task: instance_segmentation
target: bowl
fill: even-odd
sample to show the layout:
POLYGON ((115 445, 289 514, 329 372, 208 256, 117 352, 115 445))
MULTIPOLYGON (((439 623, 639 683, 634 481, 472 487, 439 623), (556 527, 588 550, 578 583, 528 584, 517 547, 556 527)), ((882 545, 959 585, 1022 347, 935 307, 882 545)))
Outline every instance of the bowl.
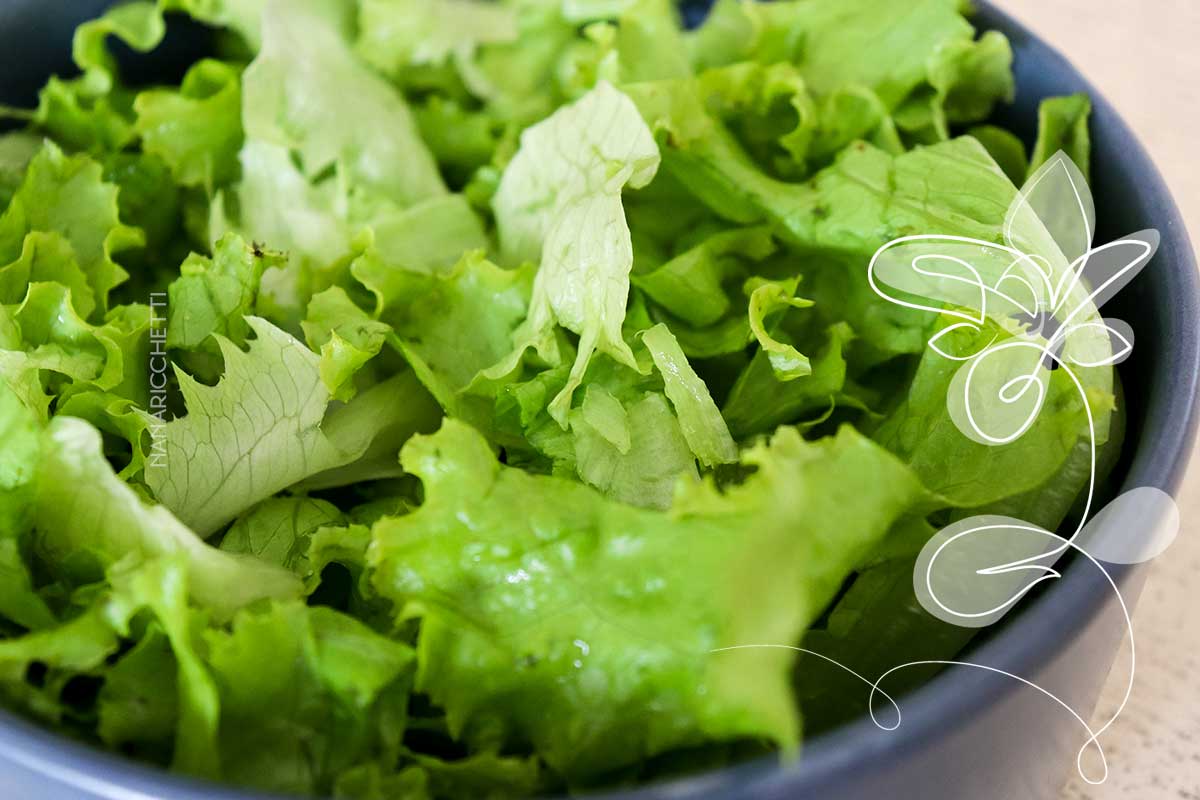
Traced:
MULTIPOLYGON (((1048 697, 1015 680, 984 670, 953 666, 899 701, 903 721, 895 731, 883 731, 866 717, 807 741, 801 760, 786 766, 773 757, 603 797, 613 800, 682 800, 686 798, 859 800, 883 796, 896 800, 1055 798, 1088 735, 1081 721, 1048 697)), ((1119 367, 1127 393, 1128 429, 1125 452, 1117 469, 1122 491, 1147 485, 1174 494, 1184 474, 1197 426, 1197 390, 1200 379, 1200 295, 1195 257, 1180 215, 1158 170, 1121 117, 1060 54, 1005 14, 983 2, 974 20, 978 28, 1001 30, 1011 40, 1018 93, 1015 104, 998 110, 995 119, 1031 142, 1036 131, 1038 102, 1044 97, 1082 91, 1092 97, 1093 179, 1099 242, 1145 228, 1157 228, 1163 239, 1151 264, 1110 304, 1113 315, 1132 324, 1138 341, 1133 356, 1119 367)), ((1063 577, 1026 601, 972 646, 964 659, 1025 678, 1051 691, 1083 719, 1089 718, 1126 628, 1106 577, 1079 558, 1063 569, 1063 577)), ((58 800, 249 800, 264 796, 178 777, 74 742, 0 710, 0 780, 8 796, 58 800)), ((7 54, 0 78, 0 103, 29 106, 48 75, 71 73, 70 36, 76 24, 103 11, 106 0, 82 0, 50 5, 40 0, 0 0, 0 52, 7 54)), ((203 49, 202 37, 185 27, 171 32, 159 51, 134 65, 143 75, 178 78, 203 49)), ((1114 567, 1110 570, 1129 604, 1136 598, 1145 576, 1145 567, 1114 567)), ((687 19, 697 21, 708 3, 685 3, 687 19)), ((1128 768, 1115 757, 1110 769, 1128 768)))

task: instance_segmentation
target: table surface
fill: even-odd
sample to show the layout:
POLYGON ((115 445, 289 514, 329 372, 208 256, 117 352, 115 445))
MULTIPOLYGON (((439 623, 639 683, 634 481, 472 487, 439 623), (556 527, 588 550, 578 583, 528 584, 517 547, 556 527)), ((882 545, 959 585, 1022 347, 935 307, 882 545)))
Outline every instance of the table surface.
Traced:
MULTIPOLYGON (((1150 151, 1182 208, 1193 242, 1200 244, 1200 140, 1200 1, 1181 0, 995 0, 1004 8, 1065 54, 1124 115, 1150 151)), ((1200 492, 1200 464, 1195 456, 1179 498, 1183 530, 1171 549, 1155 563, 1133 621, 1138 653, 1136 681, 1129 704, 1103 739, 1111 774, 1106 784, 1091 787, 1076 776, 1064 789, 1061 798, 1072 800, 1151 799, 1200 800, 1200 626, 1193 621, 1192 610, 1200 595, 1200 492)), ((1127 684, 1129 656, 1127 642, 1103 694, 1095 719, 1102 724, 1117 708, 1127 684)))

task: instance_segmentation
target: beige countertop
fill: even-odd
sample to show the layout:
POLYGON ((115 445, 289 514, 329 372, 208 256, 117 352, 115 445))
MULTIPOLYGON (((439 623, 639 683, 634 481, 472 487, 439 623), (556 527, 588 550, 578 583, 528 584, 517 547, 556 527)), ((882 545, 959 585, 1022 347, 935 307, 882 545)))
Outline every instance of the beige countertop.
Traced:
MULTIPOLYGON (((1065 54, 1121 112, 1147 146, 1168 181, 1186 219, 1194 243, 1200 238, 1200 0, 995 0, 1004 8, 1065 54)), ((1061 795, 1072 800, 1200 800, 1200 628, 1193 611, 1200 599, 1200 465, 1194 460, 1179 499, 1182 527, 1178 541, 1155 564, 1133 620, 1138 653, 1136 682, 1129 705, 1103 740, 1109 761, 1110 779, 1095 788, 1075 777, 1061 795)), ((1106 720, 1120 702, 1128 676, 1128 650, 1119 657, 1095 718, 1106 720)))

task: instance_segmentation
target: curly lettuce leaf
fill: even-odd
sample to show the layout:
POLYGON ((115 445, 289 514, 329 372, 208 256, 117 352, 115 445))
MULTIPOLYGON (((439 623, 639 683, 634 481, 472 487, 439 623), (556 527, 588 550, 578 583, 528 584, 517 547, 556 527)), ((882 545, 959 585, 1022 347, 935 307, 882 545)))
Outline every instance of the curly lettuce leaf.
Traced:
POLYGON ((1012 76, 1002 58, 993 62, 991 54, 1001 47, 997 33, 976 42, 973 28, 963 15, 964 5, 958 0, 917 0, 903 5, 881 0, 845 0, 841 2, 812 2, 744 3, 729 0, 718 3, 706 23, 689 35, 692 58, 697 65, 712 67, 751 59, 768 64, 780 61, 793 62, 815 94, 826 95, 846 86, 862 86, 875 93, 892 110, 925 87, 942 85, 948 112, 959 121, 972 121, 986 116, 994 102, 1012 95, 1012 76), (969 70, 960 80, 946 80, 947 73, 965 57, 984 64, 984 69, 969 70))
POLYGON ((0 135, 0 208, 6 208, 13 195, 22 182, 28 165, 41 148, 43 142, 42 138, 28 131, 10 131, 0 135))
MULTIPOLYGON (((26 262, 24 281, 62 279, 76 291, 75 306, 85 318, 95 309, 102 313, 108 309, 108 292, 128 278, 128 273, 112 259, 115 252, 144 244, 144 237, 141 230, 123 224, 119 217, 116 186, 104 181, 101 166, 85 155, 68 156, 52 142, 47 142, 29 164, 23 181, 0 220, 0 263, 8 263, 19 258, 26 262), (37 246, 55 248, 52 257, 43 260, 22 256, 25 237, 34 232, 58 236, 35 239, 37 246)), ((16 302, 12 296, 0 299, 4 302, 16 302)), ((15 288, 20 282, 4 283, 15 288)), ((3 266, 0 271, 7 271, 12 267, 3 266)))
POLYGON ((135 126, 145 152, 158 155, 168 164, 179 185, 211 189, 232 180, 238 173, 237 155, 242 143, 240 70, 235 66, 212 59, 204 59, 193 65, 184 77, 179 89, 152 89, 139 93, 134 102, 134 110, 137 116, 135 126))
POLYGON ((411 66, 438 65, 453 57, 470 57, 480 44, 511 42, 517 40, 518 28, 517 12, 511 5, 473 0, 360 0, 356 50, 362 58, 385 74, 398 75, 411 66))
POLYGON ((107 47, 107 38, 112 35, 134 51, 146 52, 157 46, 165 33, 164 20, 155 5, 149 2, 129 2, 115 5, 102 16, 84 23, 76 29, 72 46, 73 60, 83 74, 78 77, 65 80, 53 75, 39 94, 38 106, 31 116, 32 125, 52 136, 55 141, 71 149, 95 153, 120 151, 136 139, 132 108, 133 94, 118 81, 116 60, 107 47))
POLYGON ((1090 98, 1083 94, 1048 98, 1039 105, 1039 121, 1038 136, 1030 157, 1028 175, 1031 175, 1057 152, 1062 150, 1087 178, 1089 172, 1091 151, 1088 124, 1091 108, 1090 98))
POLYGON ((355 57, 345 36, 353 23, 350 6, 313 0, 300 3, 267 3, 263 13, 262 46, 256 58, 244 71, 242 114, 247 138, 284 146, 298 153, 307 177, 313 177, 336 163, 342 164, 348 180, 404 206, 445 193, 445 187, 430 153, 421 141, 413 118, 402 95, 355 57))
POLYGON ((392 421, 406 418, 406 405, 413 397, 396 397, 391 412, 381 417, 379 399, 364 397, 325 420, 332 394, 321 379, 319 357, 297 340, 259 317, 250 317, 246 320, 256 335, 245 352, 223 338, 217 339, 225 364, 225 375, 215 387, 201 384, 180 370, 175 370, 188 413, 163 425, 158 435, 164 451, 160 465, 147 467, 145 480, 155 497, 202 536, 209 536, 250 506, 304 479, 351 464, 364 455, 377 437, 390 430, 392 421))
POLYGON ((307 317, 301 324, 307 343, 321 354, 319 370, 323 381, 332 395, 339 400, 348 401, 357 391, 354 379, 361 369, 379 353, 392 329, 389 325, 372 318, 352 301, 341 287, 333 287, 313 297, 309 304, 307 317))
POLYGON ((266 251, 248 244, 235 234, 227 234, 217 242, 211 258, 192 253, 180 266, 180 275, 168 287, 166 344, 170 348, 196 349, 216 334, 242 346, 251 328, 245 317, 253 312, 263 272, 268 268, 282 266, 283 260, 281 254, 266 251))
POLYGON ((131 402, 146 404, 148 377, 144 367, 147 355, 150 308, 138 305, 121 306, 111 310, 104 325, 92 325, 80 318, 73 305, 70 289, 59 283, 29 283, 26 295, 20 305, 10 309, 0 305, 0 376, 28 407, 37 411, 42 420, 48 417, 52 402, 64 403, 77 393, 98 390, 131 402))
MULTIPOLYGON (((950 504, 964 508, 981 507, 1041 487, 1056 474, 1071 455, 1080 439, 1088 436, 1087 412, 1074 382, 1064 371, 1047 372, 1043 377, 1047 384, 1046 398, 1036 420, 1018 440, 1002 446, 991 446, 968 439, 954 422, 947 399, 953 377, 963 365, 961 361, 953 361, 930 349, 923 354, 907 393, 875 430, 873 437, 908 463, 926 486, 950 504)), ((1088 402, 1093 412, 1098 446, 1106 440, 1112 402, 1110 370, 1078 369, 1079 379, 1088 392, 1088 402)), ((943 352, 974 353, 994 338, 1004 341, 1009 334, 989 324, 977 332, 960 329, 938 339, 943 352)))
POLYGON ((220 758, 223 779, 266 792, 309 794, 329 794, 338 775, 362 763, 376 762, 391 770, 398 759, 413 664, 413 648, 380 635, 353 618, 328 608, 308 607, 300 603, 275 603, 266 609, 242 611, 229 630, 211 629, 205 633, 209 666, 219 690, 221 713, 220 758))
POLYGON ((1011 102, 1016 92, 1011 67, 1013 54, 1007 38, 999 31, 988 31, 977 40, 959 39, 947 43, 933 53, 928 64, 928 85, 910 95, 895 112, 896 124, 915 141, 934 142, 950 139, 950 125, 978 121, 986 118, 997 101, 1011 102))
POLYGON ((446 708, 451 733, 473 744, 528 741, 547 763, 577 784, 672 748, 719 740, 762 737, 792 748, 799 732, 789 688, 790 654, 785 650, 712 651, 716 648, 768 642, 791 642, 818 613, 856 562, 882 537, 893 520, 923 493, 904 466, 849 428, 822 442, 806 443, 790 428, 746 455, 746 464, 758 468, 742 485, 720 492, 707 483, 683 493, 668 514, 619 505, 576 483, 500 465, 481 435, 450 419, 437 435, 412 439, 402 454, 403 465, 425 483, 425 503, 411 514, 377 521, 369 554, 377 590, 397 603, 402 615, 422 618, 416 686, 446 708), (635 712, 642 723, 631 731, 627 719, 635 712))
POLYGON ((41 433, 35 416, 4 383, 0 381, 0 618, 10 621, 30 631, 51 626, 55 620, 54 615, 34 589, 32 575, 23 550, 24 535, 30 530, 33 519, 33 500, 35 496, 37 463, 41 445, 41 433))
POLYGON ((692 368, 667 326, 660 323, 643 333, 642 340, 649 350, 656 366, 663 377, 665 393, 674 407, 684 436, 693 452, 702 464, 709 467, 737 460, 737 450, 724 421, 706 386, 692 368))
POLYGON ((845 394, 847 365, 845 347, 854 337, 851 327, 844 322, 831 325, 826 332, 826 340, 810 360, 809 374, 796 380, 782 381, 766 350, 759 350, 737 376, 721 410, 732 434, 739 438, 769 432, 780 424, 802 419, 807 414, 818 414, 847 399, 845 394))
POLYGON ((351 272, 376 298, 376 316, 393 327, 395 335, 391 340, 412 366, 421 381, 448 414, 465 418, 484 429, 489 427, 490 410, 482 399, 468 390, 481 373, 511 352, 520 325, 528 310, 533 279, 530 268, 505 270, 485 259, 480 251, 468 252, 447 275, 431 275, 407 271, 391 266, 370 250, 351 265, 351 272))
POLYGON ((534 284, 529 314, 518 336, 517 356, 531 345, 554 364, 559 360, 553 334, 556 323, 580 335, 580 343, 568 382, 550 405, 552 415, 564 427, 574 389, 579 385, 593 352, 597 349, 636 369, 638 364, 622 335, 633 258, 632 244, 621 201, 621 191, 626 185, 637 188, 650 182, 657 169, 660 157, 651 133, 628 98, 605 81, 585 96, 522 133, 520 150, 507 167, 493 201, 503 254, 512 262, 541 262, 534 284))
POLYGON ((581 479, 613 499, 640 507, 666 509, 671 505, 677 485, 681 479, 696 478, 695 455, 690 448, 679 421, 662 393, 648 392, 624 405, 605 390, 601 383, 587 385, 581 407, 571 411, 570 424, 575 470, 581 479))
POLYGON ((227 552, 252 555, 259 560, 283 567, 303 577, 307 576, 308 551, 314 534, 323 527, 338 526, 343 522, 343 514, 331 503, 313 498, 297 496, 270 498, 237 519, 222 538, 220 549, 227 552))
POLYGON ((104 567, 135 557, 145 561, 176 555, 186 563, 192 595, 196 601, 225 616, 259 598, 295 596, 301 587, 291 575, 271 565, 227 554, 209 546, 165 507, 147 504, 130 486, 119 479, 103 456, 99 432, 82 420, 57 416, 47 426, 38 465, 35 507, 36 549, 48 564, 63 566, 88 556, 104 567))

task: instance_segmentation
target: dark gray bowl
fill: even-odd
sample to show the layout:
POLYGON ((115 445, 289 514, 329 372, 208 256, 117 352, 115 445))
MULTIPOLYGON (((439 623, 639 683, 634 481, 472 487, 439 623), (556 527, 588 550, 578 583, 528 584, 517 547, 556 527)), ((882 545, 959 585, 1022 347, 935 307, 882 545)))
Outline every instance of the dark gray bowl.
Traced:
MULTIPOLYGON (((1077 720, 1046 697, 1010 679, 977 670, 954 667, 900 701, 904 721, 898 730, 884 733, 865 718, 808 742, 801 762, 785 768, 771 758, 613 796, 609 800, 772 798, 972 800, 1055 797, 1087 735, 1077 720)), ((1132 132, 1113 109, 1063 57, 1007 16, 984 4, 975 22, 980 28, 1002 30, 1014 45, 1018 102, 1000 114, 1000 121, 1031 141, 1035 133, 1037 103, 1045 96, 1084 91, 1093 99, 1093 191, 1097 202, 1098 242, 1153 226, 1163 237, 1155 259, 1111 305, 1114 315, 1134 325, 1138 345, 1132 358, 1120 367, 1129 403, 1127 446, 1118 474, 1123 475, 1122 490, 1151 485, 1174 494, 1184 474, 1197 425, 1196 395, 1200 363, 1197 266, 1182 220, 1163 179, 1132 132)), ((1103 575, 1081 560, 1068 566, 1063 577, 1019 609, 969 653, 971 660, 1022 676, 1050 689, 1086 719, 1112 663, 1123 629, 1114 618, 1115 599, 1103 575)), ((257 795, 184 779, 74 743, 7 713, 0 712, 0 786, 5 797, 62 800, 249 800, 257 795)), ((0 103, 28 105, 50 72, 70 72, 69 41, 74 25, 108 5, 107 0, 76 0, 56 5, 39 0, 0 0, 0 53, 6 54, 0 76, 0 103)), ((194 40, 182 35, 169 41, 148 68, 173 77, 196 56, 194 40)), ((1117 568, 1114 573, 1128 602, 1137 597, 1145 570, 1117 568)), ((1129 768, 1116 758, 1111 769, 1129 768)))

